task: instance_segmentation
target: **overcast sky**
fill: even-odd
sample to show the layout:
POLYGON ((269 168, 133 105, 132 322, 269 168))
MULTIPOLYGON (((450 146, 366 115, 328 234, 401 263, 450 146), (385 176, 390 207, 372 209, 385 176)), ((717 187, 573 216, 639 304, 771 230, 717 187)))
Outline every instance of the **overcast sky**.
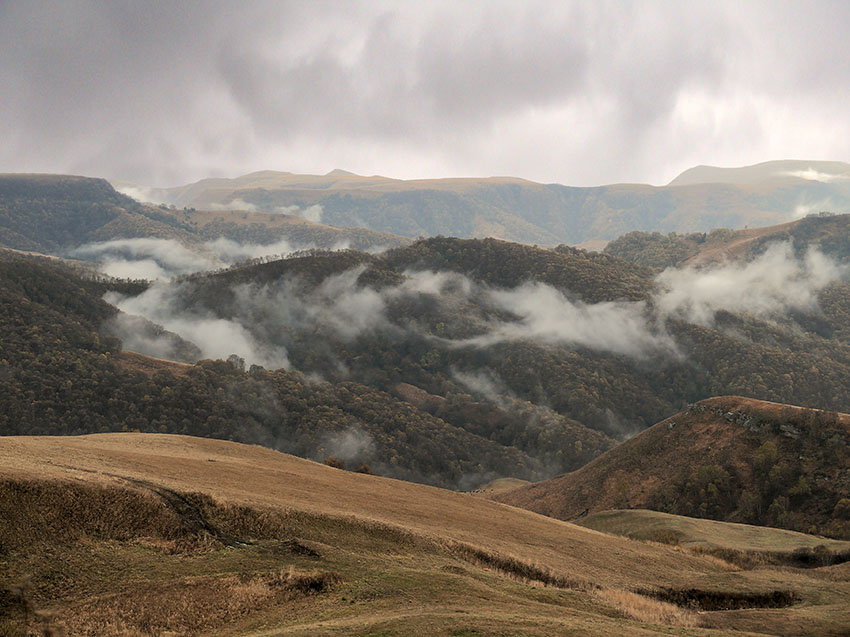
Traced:
POLYGON ((335 168, 404 178, 509 175, 576 186, 628 181, 664 184, 684 169, 699 164, 735 166, 773 159, 850 159, 850 2, 574 2, 307 2, 161 2, 0 0, 0 172, 62 172, 126 179, 147 185, 170 186, 210 176, 233 176, 264 169, 323 174, 335 168))

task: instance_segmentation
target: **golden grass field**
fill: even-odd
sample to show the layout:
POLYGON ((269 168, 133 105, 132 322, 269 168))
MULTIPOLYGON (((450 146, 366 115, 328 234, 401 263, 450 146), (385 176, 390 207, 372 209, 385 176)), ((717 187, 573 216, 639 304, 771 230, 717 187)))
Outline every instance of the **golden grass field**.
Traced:
POLYGON ((22 634, 24 618, 30 635, 46 628, 55 634, 364 635, 416 635, 727 634, 732 629, 757 633, 800 635, 842 635, 850 624, 850 573, 845 564, 813 569, 762 567, 747 569, 679 547, 609 535, 462 493, 335 469, 259 447, 181 436, 127 433, 69 437, 0 437, 0 572, 6 591, 0 595, 0 635, 22 634))
POLYGON ((675 534, 677 543, 684 547, 725 548, 744 551, 766 551, 787 552, 802 548, 812 548, 824 546, 833 551, 850 551, 850 541, 835 540, 782 529, 694 518, 643 509, 611 510, 598 513, 576 520, 577 524, 588 528, 641 540, 650 540, 662 533, 675 534))

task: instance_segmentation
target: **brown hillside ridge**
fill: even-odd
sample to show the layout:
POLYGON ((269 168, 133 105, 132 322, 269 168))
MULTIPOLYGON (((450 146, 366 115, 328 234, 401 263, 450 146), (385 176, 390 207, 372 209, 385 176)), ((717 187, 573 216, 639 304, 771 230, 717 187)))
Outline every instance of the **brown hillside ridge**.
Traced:
POLYGON ((716 263, 744 260, 753 247, 755 243, 765 241, 777 241, 785 239, 788 233, 799 221, 757 228, 751 228, 733 231, 732 235, 717 242, 709 242, 693 255, 682 261, 678 266, 703 266, 716 263))
POLYGON ((850 459, 846 450, 850 441, 850 415, 732 396, 708 399, 695 404, 613 448, 577 471, 504 493, 493 494, 492 499, 568 521, 608 509, 643 508, 730 521, 761 524, 823 534, 844 539, 850 538, 849 512, 842 500, 850 497, 850 459))
POLYGON ((769 245, 779 242, 789 242, 798 248, 805 246, 822 249, 829 255, 845 257, 847 238, 850 228, 850 214, 835 214, 823 213, 810 216, 794 221, 768 226, 735 230, 719 228, 707 233, 700 233, 663 235, 659 233, 631 232, 606 245, 604 252, 660 271, 667 267, 701 267, 719 264, 747 261, 762 253, 769 245))
POLYGON ((817 245, 823 240, 835 235, 845 234, 850 226, 850 215, 844 214, 825 217, 801 219, 786 223, 758 228, 749 228, 730 232, 728 237, 716 242, 709 242, 696 248, 696 253, 682 261, 678 266, 703 266, 716 263, 745 260, 764 246, 772 242, 793 240, 794 233, 801 231, 801 226, 810 226, 813 230, 806 240, 812 245, 817 245))
POLYGON ((119 366, 127 370, 140 371, 148 375, 151 375, 159 371, 168 371, 175 375, 184 375, 191 366, 190 364, 153 357, 131 351, 121 350, 114 355, 114 359, 119 366))
POLYGON ((602 635, 713 634, 737 628, 772 634, 837 635, 850 623, 850 585, 840 565, 817 569, 743 570, 719 559, 660 544, 632 541, 456 492, 336 469, 255 446, 181 436, 153 434, 104 434, 74 437, 4 437, 0 441, 0 634, 136 635, 169 634, 234 635, 530 635, 587 634, 602 635))

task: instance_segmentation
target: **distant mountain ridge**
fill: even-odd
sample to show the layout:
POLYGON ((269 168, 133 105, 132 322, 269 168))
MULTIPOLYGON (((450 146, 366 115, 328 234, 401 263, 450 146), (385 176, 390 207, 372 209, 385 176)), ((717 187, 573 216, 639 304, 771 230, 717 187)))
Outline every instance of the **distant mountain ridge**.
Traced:
POLYGON ((142 203, 118 191, 105 179, 65 175, 35 174, 0 174, 0 247, 58 255, 67 254, 84 244, 118 239, 149 238, 174 240, 185 246, 203 248, 203 244, 220 238, 256 244, 269 244, 285 240, 295 245, 325 248, 344 245, 363 250, 400 246, 408 242, 401 237, 358 228, 338 228, 317 223, 294 214, 237 213, 224 210, 201 211, 142 203))
POLYGON ((766 162, 744 167, 730 168, 701 165, 684 171, 667 185, 672 186, 683 186, 710 183, 745 184, 756 184, 773 180, 783 180, 789 178, 828 182, 850 181, 850 164, 832 161, 815 161, 779 160, 766 162))
POLYGON ((460 178, 401 180, 378 176, 362 176, 337 169, 325 175, 304 175, 263 170, 232 179, 214 178, 172 188, 148 188, 115 181, 116 188, 154 202, 201 209, 228 208, 267 211, 320 207, 322 222, 337 226, 356 226, 409 237, 441 235, 469 238, 492 237, 525 243, 551 246, 613 239, 632 230, 671 232, 701 232, 720 227, 739 228, 783 223, 819 211, 844 212, 850 210, 850 164, 839 162, 784 160, 737 168, 700 166, 687 170, 665 186, 622 184, 582 187, 538 183, 513 177, 460 178))

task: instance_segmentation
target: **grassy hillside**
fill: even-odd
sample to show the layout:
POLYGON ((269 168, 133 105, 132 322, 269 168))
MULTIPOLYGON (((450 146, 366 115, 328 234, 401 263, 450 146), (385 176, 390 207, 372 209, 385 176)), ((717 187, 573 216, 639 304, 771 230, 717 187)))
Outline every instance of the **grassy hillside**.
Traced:
POLYGON ((837 635, 847 626, 850 589, 839 567, 805 570, 740 569, 721 561, 659 544, 639 543, 464 495, 373 476, 348 473, 256 447, 180 436, 115 434, 69 438, 17 437, 0 439, 0 535, 1 625, 6 635, 43 626, 73 634, 163 634, 422 635, 681 634, 722 634, 733 628, 774 634, 837 635), (701 611, 660 602, 659 597, 676 600, 701 611))
POLYGON ((826 179, 834 181, 850 180, 850 164, 842 162, 821 161, 777 160, 736 168, 723 168, 703 165, 686 170, 670 182, 670 186, 677 186, 713 183, 756 184, 772 180, 780 181, 790 177, 798 177, 805 176, 810 179, 826 179))
POLYGON ((707 399, 635 436, 576 471, 551 480, 495 495, 494 499, 563 519, 574 519, 610 509, 645 508, 691 516, 780 527, 850 539, 850 462, 845 451, 850 439, 850 416, 736 397, 707 399))
POLYGON ((388 249, 405 245, 409 242, 400 236, 355 227, 347 228, 324 225, 291 215, 244 211, 212 211, 188 209, 170 212, 176 219, 189 225, 199 240, 208 241, 224 238, 241 243, 258 244, 267 244, 286 239, 294 246, 309 246, 328 249, 340 246, 358 250, 388 249))
POLYGON ((553 184, 540 184, 514 178, 399 180, 376 176, 365 177, 337 170, 322 176, 263 171, 232 179, 210 179, 170 189, 144 189, 148 198, 182 207, 247 206, 268 212, 289 207, 321 206, 323 222, 341 226, 357 226, 412 237, 442 234, 461 237, 493 237, 533 244, 550 245, 612 239, 632 230, 670 232, 705 232, 718 227, 763 226, 785 222, 813 210, 847 211, 850 207, 850 181, 846 180, 847 164, 832 162, 785 161, 735 169, 694 168, 664 187, 624 184, 579 188, 553 184))
POLYGON ((802 550, 810 550, 820 546, 837 553, 850 552, 850 542, 837 540, 775 528, 702 519, 642 509, 625 509, 599 512, 577 519, 575 523, 587 528, 644 541, 661 541, 690 548, 725 549, 741 551, 789 554, 802 550))

